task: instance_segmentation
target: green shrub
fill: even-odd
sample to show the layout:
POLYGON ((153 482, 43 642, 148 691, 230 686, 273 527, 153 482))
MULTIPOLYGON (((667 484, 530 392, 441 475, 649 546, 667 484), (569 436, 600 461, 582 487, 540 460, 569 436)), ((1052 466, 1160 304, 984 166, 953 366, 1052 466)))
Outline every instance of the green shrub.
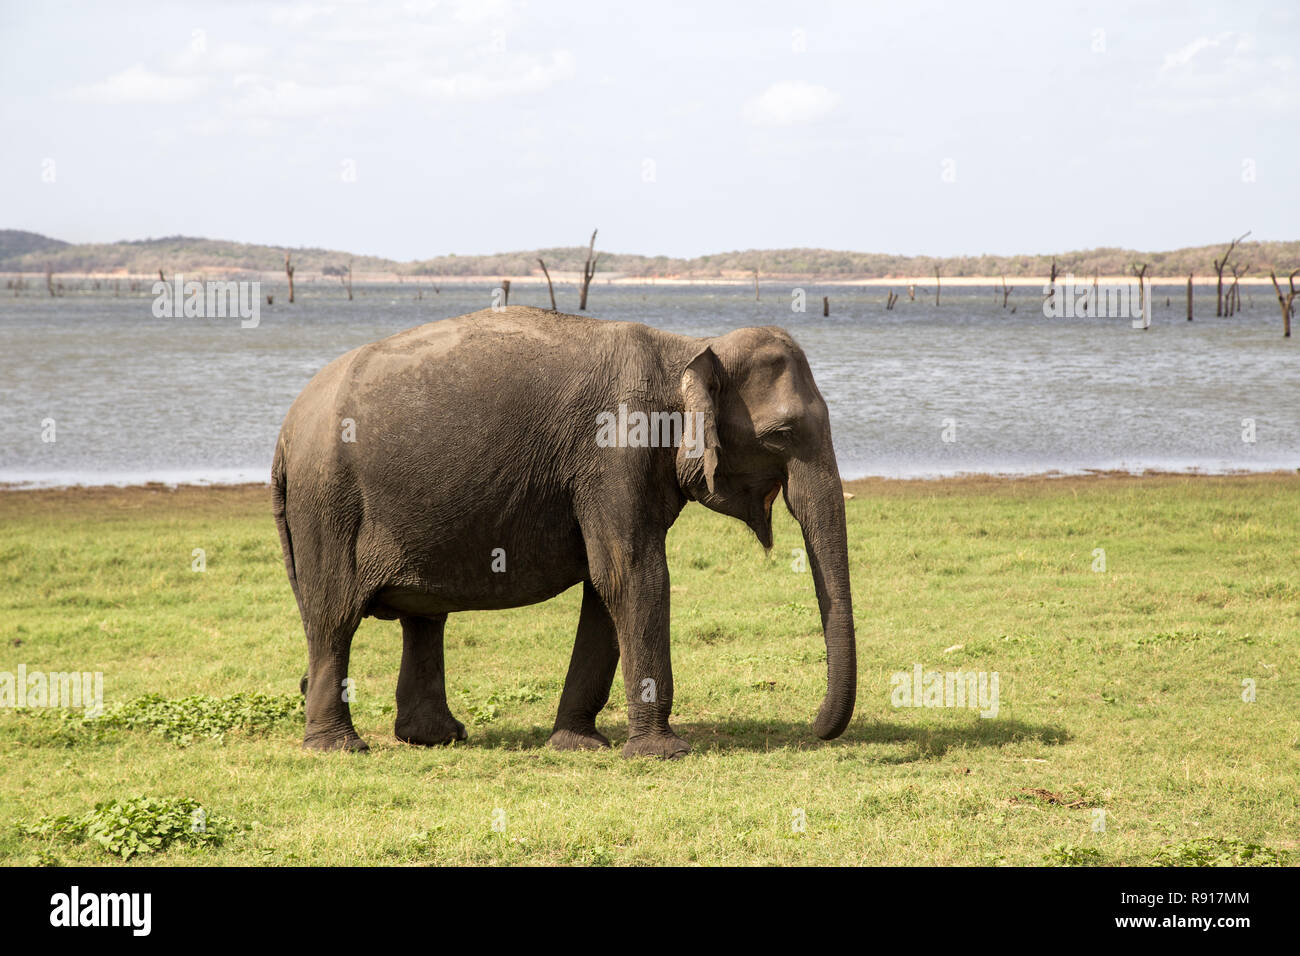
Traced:
POLYGON ((175 843, 194 846, 219 846, 231 832, 242 828, 221 817, 208 814, 197 801, 189 798, 157 798, 141 796, 102 802, 92 810, 78 817, 64 815, 43 817, 34 824, 19 825, 18 829, 23 835, 46 838, 59 838, 74 843, 92 842, 125 861, 135 855, 162 852, 175 843))
POLYGON ((1233 839, 1200 838, 1162 847, 1152 857, 1153 865, 1166 867, 1261 866, 1281 866, 1284 862, 1284 853, 1253 843, 1247 843, 1233 839))
POLYGON ((1044 861, 1047 865, 1056 866, 1091 866, 1100 865, 1102 860, 1101 853, 1095 848, 1078 846, 1071 844, 1055 844, 1044 857, 1044 861))
POLYGON ((146 728, 155 731, 165 739, 185 747, 197 738, 223 739, 229 731, 260 733, 281 722, 305 713, 301 695, 270 695, 253 692, 236 694, 221 698, 197 695, 176 699, 168 699, 156 694, 147 695, 134 699, 99 718, 105 725, 130 729, 146 728))

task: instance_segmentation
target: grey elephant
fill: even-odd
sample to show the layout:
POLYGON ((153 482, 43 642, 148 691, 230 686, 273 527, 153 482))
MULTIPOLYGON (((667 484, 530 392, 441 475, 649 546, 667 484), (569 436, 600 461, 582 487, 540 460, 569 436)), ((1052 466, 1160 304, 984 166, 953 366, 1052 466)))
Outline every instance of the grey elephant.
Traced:
POLYGON ((345 698, 351 640, 363 616, 401 620, 403 647, 397 687, 396 738, 413 744, 436 745, 466 738, 447 705, 442 641, 448 612, 516 607, 541 602, 581 582, 583 595, 577 635, 549 744, 562 750, 610 747, 596 726, 621 656, 629 715, 625 755, 681 756, 690 748, 669 726, 674 686, 670 658, 666 533, 689 499, 744 522, 771 548, 771 506, 780 492, 802 529, 828 650, 828 688, 813 727, 823 740, 841 735, 855 710, 856 662, 844 504, 827 411, 801 347, 780 327, 742 328, 714 338, 692 338, 643 326, 513 306, 427 324, 353 350, 319 371, 294 402, 281 429, 272 466, 273 503, 286 567, 308 639, 305 747, 364 751, 345 698))

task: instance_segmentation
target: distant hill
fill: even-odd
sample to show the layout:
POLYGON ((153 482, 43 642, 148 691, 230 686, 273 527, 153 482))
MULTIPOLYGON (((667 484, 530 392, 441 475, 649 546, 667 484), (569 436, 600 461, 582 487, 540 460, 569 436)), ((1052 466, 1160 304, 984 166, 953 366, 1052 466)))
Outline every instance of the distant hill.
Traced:
MULTIPOLYGON (((141 240, 127 240, 103 244, 70 244, 29 233, 0 230, 0 271, 44 272, 48 267, 60 273, 111 272, 152 275, 162 267, 169 275, 177 271, 223 273, 279 271, 283 269, 285 248, 181 236, 141 240), (10 236, 30 237, 48 244, 43 246, 28 244, 30 248, 9 252, 10 236)), ((400 267, 390 260, 319 249, 291 249, 295 266, 305 273, 322 271, 326 266, 352 261, 355 272, 394 272, 400 267)))
POLYGON ((34 233, 17 230, 0 230, 0 263, 32 253, 50 252, 67 247, 69 244, 63 241, 50 238, 34 233))
MULTIPOLYGON (((756 269, 765 277, 877 278, 933 275, 936 264, 947 279, 975 276, 1042 276, 1051 272, 1052 255, 927 257, 812 249, 730 251, 687 259, 601 252, 597 270, 605 276, 718 278, 748 276, 756 269)), ((282 271, 286 248, 182 236, 98 244, 72 244, 28 232, 0 229, 0 271, 42 273, 48 268, 58 273, 117 272, 141 275, 182 272, 223 275, 282 271)), ((580 272, 587 253, 585 245, 486 255, 448 256, 405 262, 316 248, 290 248, 298 274, 334 274, 351 263, 354 272, 427 277, 512 276, 542 274, 536 259, 543 258, 552 273, 580 272)), ((1056 254, 1057 271, 1078 276, 1128 274, 1133 262, 1149 263, 1148 277, 1181 277, 1193 272, 1204 278, 1225 249, 1228 243, 1158 252, 1105 248, 1056 254)), ((1300 266, 1300 241, 1248 242, 1239 245, 1233 258, 1255 276, 1266 275, 1271 268, 1283 275, 1300 266)))

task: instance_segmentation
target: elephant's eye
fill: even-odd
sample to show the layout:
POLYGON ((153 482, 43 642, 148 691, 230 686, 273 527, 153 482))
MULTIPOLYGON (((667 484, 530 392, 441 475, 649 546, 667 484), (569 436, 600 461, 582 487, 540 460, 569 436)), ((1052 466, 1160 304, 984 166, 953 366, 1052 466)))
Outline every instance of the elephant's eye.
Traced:
POLYGON ((763 430, 758 436, 760 443, 769 448, 777 450, 786 450, 794 439, 794 431, 790 425, 780 425, 763 430))

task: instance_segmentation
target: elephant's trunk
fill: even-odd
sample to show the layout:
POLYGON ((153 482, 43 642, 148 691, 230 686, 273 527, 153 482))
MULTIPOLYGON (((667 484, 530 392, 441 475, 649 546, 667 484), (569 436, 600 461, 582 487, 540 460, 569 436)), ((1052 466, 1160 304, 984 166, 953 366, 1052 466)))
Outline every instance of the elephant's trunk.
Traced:
POLYGON ((856 649, 848 564, 846 524, 843 491, 833 453, 828 447, 820 459, 812 461, 792 460, 788 463, 785 497, 788 508, 801 526, 820 610, 827 652, 828 686, 814 725, 815 734, 822 739, 833 739, 844 731, 854 711, 856 694, 856 649))

